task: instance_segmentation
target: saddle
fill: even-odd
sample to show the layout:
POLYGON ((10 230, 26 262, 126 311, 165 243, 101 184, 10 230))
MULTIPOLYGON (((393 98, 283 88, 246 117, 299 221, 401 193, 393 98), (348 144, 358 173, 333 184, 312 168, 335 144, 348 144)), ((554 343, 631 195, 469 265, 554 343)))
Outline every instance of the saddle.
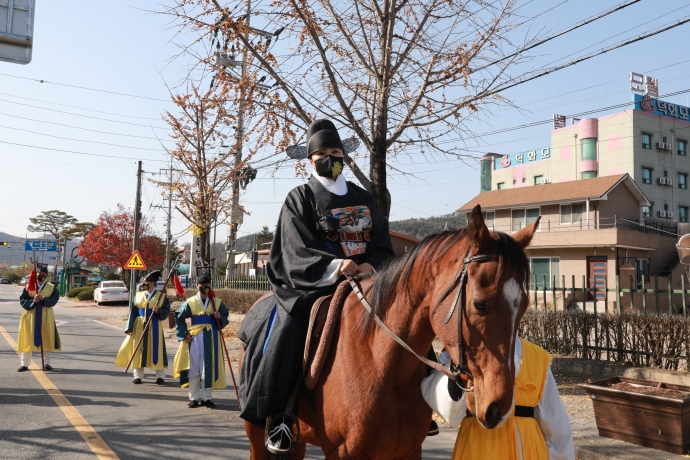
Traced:
POLYGON ((319 379, 321 371, 327 359, 343 306, 352 288, 347 281, 343 281, 338 287, 333 295, 318 298, 312 307, 303 359, 303 373, 304 383, 307 389, 312 390, 316 385, 319 379))

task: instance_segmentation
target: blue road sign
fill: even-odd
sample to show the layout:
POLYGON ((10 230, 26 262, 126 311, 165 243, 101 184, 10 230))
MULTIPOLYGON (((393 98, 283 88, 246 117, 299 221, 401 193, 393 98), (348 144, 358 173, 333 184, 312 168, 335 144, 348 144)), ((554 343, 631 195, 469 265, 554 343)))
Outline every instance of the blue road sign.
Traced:
POLYGON ((26 251, 57 252, 57 242, 49 240, 26 240, 25 247, 26 251))

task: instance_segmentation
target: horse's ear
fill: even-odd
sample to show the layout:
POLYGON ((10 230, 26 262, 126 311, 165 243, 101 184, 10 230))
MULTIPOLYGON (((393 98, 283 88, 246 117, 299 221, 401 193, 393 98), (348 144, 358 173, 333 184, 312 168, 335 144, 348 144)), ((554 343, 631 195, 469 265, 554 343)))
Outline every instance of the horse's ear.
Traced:
POLYGON ((491 239, 490 233, 485 224, 482 214, 480 205, 476 205, 468 215, 467 232, 470 242, 475 249, 479 250, 483 248, 483 246, 487 245, 491 239))
POLYGON ((533 223, 523 228, 511 236, 523 249, 529 245, 538 226, 541 216, 539 216, 533 223))

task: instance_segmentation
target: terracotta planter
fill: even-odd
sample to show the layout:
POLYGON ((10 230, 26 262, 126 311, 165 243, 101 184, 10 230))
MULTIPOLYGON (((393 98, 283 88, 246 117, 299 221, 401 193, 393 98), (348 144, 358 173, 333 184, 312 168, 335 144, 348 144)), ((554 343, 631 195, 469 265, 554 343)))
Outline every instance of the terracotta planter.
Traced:
MULTIPOLYGON (((583 385, 592 400, 599 435, 642 446, 654 448, 677 454, 685 454, 690 452, 690 396, 683 398, 677 398, 644 394, 635 392, 610 388, 609 385, 621 382, 647 386, 655 388, 658 382, 618 377, 614 377, 583 385)), ((677 390, 690 393, 690 387, 665 383, 664 388, 671 390, 677 390)))

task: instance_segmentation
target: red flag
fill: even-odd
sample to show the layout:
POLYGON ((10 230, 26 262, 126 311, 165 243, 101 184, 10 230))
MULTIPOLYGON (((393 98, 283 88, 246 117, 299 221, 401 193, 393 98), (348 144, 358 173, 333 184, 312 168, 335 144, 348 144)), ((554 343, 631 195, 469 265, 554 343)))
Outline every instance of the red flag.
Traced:
POLYGON ((29 292, 33 291, 34 292, 38 291, 37 290, 37 274, 35 269, 31 271, 28 283, 27 282, 26 290, 29 292))
POLYGON ((178 274, 174 274, 174 284, 177 295, 181 297, 184 296, 184 289, 177 275, 178 274))
POLYGON ((212 288, 210 288, 208 294, 208 296, 212 299, 214 299, 216 297, 215 293, 212 288))

